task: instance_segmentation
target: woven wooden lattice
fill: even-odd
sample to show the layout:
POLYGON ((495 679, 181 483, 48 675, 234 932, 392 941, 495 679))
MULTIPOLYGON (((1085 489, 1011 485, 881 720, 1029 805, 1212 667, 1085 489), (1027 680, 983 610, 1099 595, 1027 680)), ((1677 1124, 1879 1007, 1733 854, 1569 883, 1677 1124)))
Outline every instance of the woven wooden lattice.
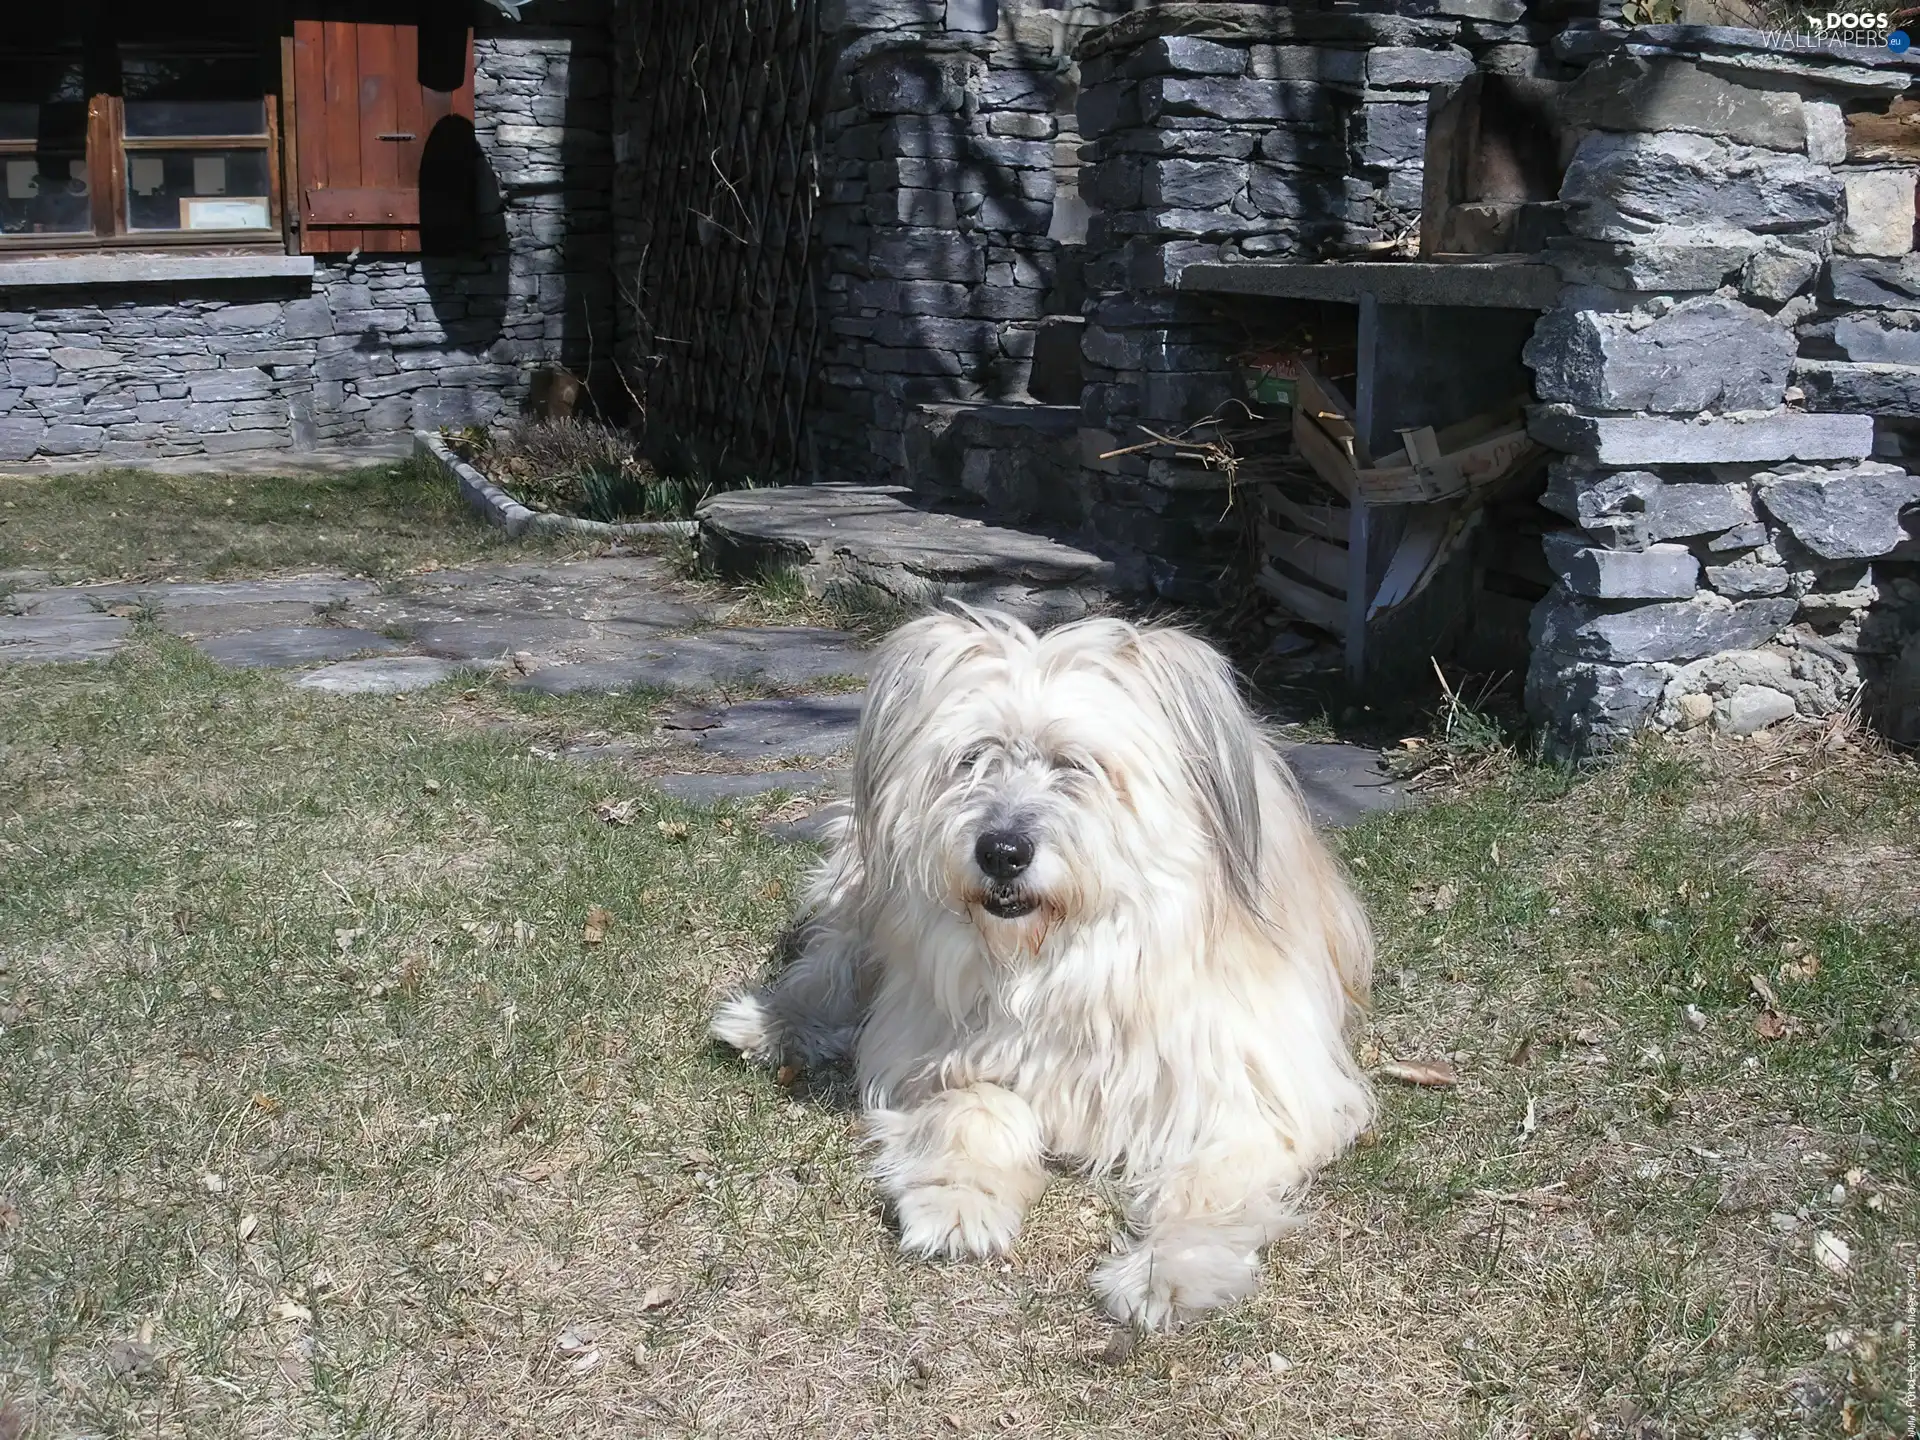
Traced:
POLYGON ((806 478, 804 422, 819 329, 813 227, 818 191, 817 139, 826 72, 817 0, 641 0, 628 8, 631 124, 626 176, 638 208, 630 212, 637 248, 619 279, 627 322, 622 358, 652 427, 684 438, 716 470, 777 484, 806 478))

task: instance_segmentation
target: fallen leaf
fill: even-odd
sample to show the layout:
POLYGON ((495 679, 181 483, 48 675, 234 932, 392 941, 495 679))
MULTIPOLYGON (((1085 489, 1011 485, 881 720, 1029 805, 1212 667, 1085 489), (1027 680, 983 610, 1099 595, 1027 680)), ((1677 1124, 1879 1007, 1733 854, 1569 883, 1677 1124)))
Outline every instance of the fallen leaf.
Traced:
POLYGON ((23 1403, 9 1400, 0 1402, 0 1440, 20 1440, 25 1435, 30 1417, 29 1413, 23 1403))
POLYGON ((442 787, 440 783, 436 780, 429 779, 423 783, 422 789, 425 794, 432 795, 440 793, 442 787))
POLYGON ((1778 997, 1766 976, 1756 973, 1749 976, 1751 988, 1767 1009, 1776 1010, 1780 1009, 1778 997))
POLYGON ((274 1303, 269 1312, 272 1318, 283 1321, 308 1322, 312 1321, 312 1312, 309 1307, 290 1297, 283 1296, 274 1303))
POLYGON ((1770 1041, 1784 1038, 1788 1032, 1788 1027, 1784 1018, 1776 1011, 1769 1009, 1757 1017, 1754 1023, 1755 1034, 1761 1039, 1770 1041))
POLYGON ((1435 912, 1443 913, 1449 911, 1454 905, 1456 898, 1456 892, 1450 884, 1443 883, 1434 893, 1432 899, 1432 907, 1435 912))
POLYGON ((589 910, 582 934, 583 944, 594 946, 602 944, 613 921, 612 913, 603 907, 595 906, 589 910))
POLYGON ((1498 866, 1502 863, 1501 850, 1497 840, 1490 845, 1489 858, 1493 865, 1498 866))
POLYGON ((537 1183, 550 1179, 554 1173, 554 1166, 550 1161, 536 1160, 522 1167, 517 1173, 522 1180, 537 1183))
POLYGON ((364 936, 366 932, 363 928, 336 927, 334 931, 334 938, 336 946, 343 955, 350 951, 355 941, 364 936))
POLYGON ((670 1304, 674 1297, 671 1289, 663 1286, 652 1286, 642 1295, 639 1306, 642 1312, 649 1312, 661 1309, 670 1304))
POLYGON ((278 1113, 282 1108, 282 1102, 276 1098, 262 1092, 257 1092, 252 1095, 250 1102, 254 1109, 264 1115, 272 1115, 278 1113))
POLYGON ((1779 977, 1783 983, 1801 983, 1811 980, 1819 973, 1820 961, 1818 954, 1810 951, 1798 959, 1789 961, 1780 967, 1779 977))
POLYGON ((258 1216, 249 1213, 241 1219, 236 1228, 236 1234, 239 1241, 245 1242, 254 1234, 258 1227, 258 1216))
POLYGON ((0 1198, 0 1234, 4 1234, 17 1227, 21 1224, 22 1214, 18 1207, 6 1199, 0 1198))
POLYGON ((594 815, 605 823, 617 826, 626 826, 634 823, 635 813, 640 803, 636 798, 618 801, 609 799, 601 802, 594 809, 594 815))
POLYGON ((1847 1242, 1833 1232, 1824 1230, 1817 1233, 1812 1241, 1811 1248, 1814 1259, 1835 1275, 1845 1275, 1851 1267, 1851 1250, 1847 1242))
POLYGON ((684 822, 662 820, 658 823, 657 827, 660 834, 670 842, 680 842, 686 840, 689 834, 689 826, 684 822))
POLYGON ((1383 1063, 1378 1072, 1388 1078, 1419 1086, 1432 1087, 1449 1087, 1458 1083, 1458 1074, 1450 1064, 1440 1061, 1405 1061, 1396 1060, 1383 1063))
POLYGON ((1269 1371, 1276 1374, 1282 1374, 1294 1368, 1293 1362, 1286 1357, 1277 1352, 1270 1352, 1266 1357, 1266 1364, 1269 1371))
POLYGON ((1684 1007, 1683 1015, 1684 1020, 1689 1029, 1697 1033, 1703 1032, 1706 1028, 1708 1023, 1708 1017, 1697 1005, 1690 1003, 1684 1007))
POLYGON ((798 1067, 788 1064, 779 1067, 775 1075, 776 1083, 783 1087, 790 1087, 798 1082, 801 1077, 801 1072, 798 1067))
POLYGON ((1530 1137, 1538 1127, 1537 1099, 1529 1095, 1525 1113, 1520 1123, 1520 1133, 1523 1138, 1530 1137))
POLYGON ((223 1176, 218 1173, 208 1173, 202 1176, 201 1182, 205 1190, 210 1194, 219 1194, 224 1192, 226 1188, 226 1183, 223 1176))

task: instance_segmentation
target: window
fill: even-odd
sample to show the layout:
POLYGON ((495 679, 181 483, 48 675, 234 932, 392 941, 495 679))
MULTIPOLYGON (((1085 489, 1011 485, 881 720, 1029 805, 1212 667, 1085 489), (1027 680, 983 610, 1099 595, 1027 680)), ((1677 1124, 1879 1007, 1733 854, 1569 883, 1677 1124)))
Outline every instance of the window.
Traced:
POLYGON ((460 0, 335 0, 291 6, 272 0, 17 0, 41 13, 10 14, 0 32, 0 252, 184 245, 295 248, 310 253, 421 253, 470 209, 478 147, 474 137, 471 32, 460 0))
POLYGON ((277 100, 268 81, 268 48, 206 35, 159 41, 98 12, 72 27, 45 26, 14 53, 0 54, 0 248, 67 248, 88 244, 279 240, 281 233, 277 100))
POLYGON ((0 56, 0 166, 4 166, 4 187, 0 191, 0 235, 90 235, 94 228, 88 149, 89 99, 78 53, 0 56))
POLYGON ((266 87, 258 57, 242 53, 189 53, 127 48, 121 52, 120 148, 124 153, 127 231, 274 231, 278 223, 273 140, 266 87))

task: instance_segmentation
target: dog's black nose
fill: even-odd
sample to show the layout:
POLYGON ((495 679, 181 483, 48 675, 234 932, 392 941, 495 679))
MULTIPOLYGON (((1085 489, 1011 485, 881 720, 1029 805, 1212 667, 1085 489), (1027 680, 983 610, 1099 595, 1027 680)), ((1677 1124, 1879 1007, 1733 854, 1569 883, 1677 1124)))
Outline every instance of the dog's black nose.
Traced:
POLYGON ((1031 865, 1033 857, 1033 845, 1029 837, 1014 831, 999 830, 982 834, 976 844, 976 860, 982 872, 995 879, 1005 881, 1016 877, 1031 865))

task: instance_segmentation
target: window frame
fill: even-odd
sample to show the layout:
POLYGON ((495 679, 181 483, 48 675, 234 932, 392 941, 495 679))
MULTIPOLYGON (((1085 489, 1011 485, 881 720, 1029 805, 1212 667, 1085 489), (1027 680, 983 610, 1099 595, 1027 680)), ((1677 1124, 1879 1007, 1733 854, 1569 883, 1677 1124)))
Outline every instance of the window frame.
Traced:
MULTIPOLYGON (((265 135, 133 137, 127 137, 120 67, 121 55, 127 49, 157 50, 185 55, 234 53, 241 48, 187 36, 171 44, 111 36, 89 36, 79 45, 39 45, 28 54, 79 54, 88 95, 85 152, 92 232, 0 234, 0 256, 54 255, 107 250, 190 250, 205 253, 294 252, 286 201, 286 147, 282 119, 287 41, 271 56, 263 45, 256 50, 262 86, 265 135), (267 156, 269 224, 265 229, 240 230, 132 229, 129 224, 128 155, 143 150, 260 150, 267 156), (102 55, 112 55, 111 66, 99 62, 102 55)), ((31 154, 26 142, 0 141, 0 154, 31 154)))

